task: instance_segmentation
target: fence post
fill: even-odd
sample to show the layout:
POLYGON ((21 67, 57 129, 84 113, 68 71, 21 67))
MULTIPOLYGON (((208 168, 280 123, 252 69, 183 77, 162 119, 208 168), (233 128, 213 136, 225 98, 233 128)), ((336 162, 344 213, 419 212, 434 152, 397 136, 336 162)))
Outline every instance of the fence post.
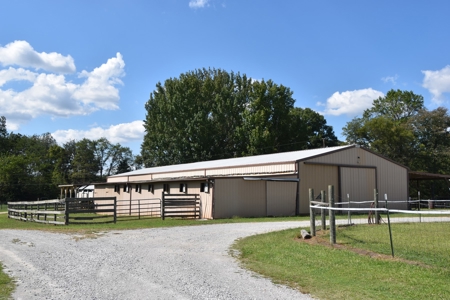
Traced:
MULTIPOLYGON (((321 209, 321 220, 322 230, 326 231, 326 211, 323 209, 321 209)), ((325 203, 326 201, 326 192, 322 190, 321 191, 321 199, 322 203, 325 203)))
POLYGON ((138 199, 138 219, 140 219, 140 212, 141 211, 140 204, 140 199, 138 199))
POLYGON ((114 220, 114 223, 116 223, 117 219, 117 197, 114 197, 114 213, 113 211, 114 218, 113 216, 114 220))
POLYGON ((310 214, 310 226, 311 236, 316 236, 315 220, 314 209, 312 206, 313 204, 310 202, 314 201, 314 190, 310 188, 309 191, 309 196, 310 214))
POLYGON ((329 184, 328 189, 329 206, 330 208, 329 213, 330 233, 330 243, 332 244, 336 244, 336 232, 335 215, 335 211, 333 210, 334 206, 334 186, 329 184))
POLYGON ((165 195, 163 191, 162 195, 161 206, 161 219, 164 220, 165 220, 164 213, 164 209, 165 195))
POLYGON ((69 203, 68 198, 65 198, 65 225, 69 225, 69 203))
MULTIPOLYGON (((351 212, 349 209, 348 214, 348 225, 349 225, 353 224, 351 222, 351 212)), ((349 208, 351 208, 349 194, 347 194, 348 209, 349 208)))
POLYGON ((376 188, 375 187, 373 196, 374 198, 375 215, 375 224, 380 224, 380 220, 379 211, 377 209, 379 208, 378 199, 378 193, 376 188))

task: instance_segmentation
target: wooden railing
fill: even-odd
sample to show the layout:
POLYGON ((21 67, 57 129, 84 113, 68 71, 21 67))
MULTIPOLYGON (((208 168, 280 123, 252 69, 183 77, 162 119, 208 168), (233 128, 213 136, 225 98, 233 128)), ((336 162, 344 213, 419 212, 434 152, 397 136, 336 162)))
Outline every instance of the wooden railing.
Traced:
POLYGON ((65 204, 64 200, 54 199, 56 200, 26 201, 28 202, 8 202, 8 218, 16 219, 24 221, 29 221, 52 224, 63 225, 65 224, 64 215, 65 217, 65 204))

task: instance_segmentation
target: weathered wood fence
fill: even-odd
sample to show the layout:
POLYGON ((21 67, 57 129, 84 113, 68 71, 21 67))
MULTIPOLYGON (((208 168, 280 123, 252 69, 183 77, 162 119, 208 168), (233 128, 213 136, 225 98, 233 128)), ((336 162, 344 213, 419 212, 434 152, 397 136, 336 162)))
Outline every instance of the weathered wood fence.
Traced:
POLYGON ((101 198, 70 198, 50 200, 12 202, 8 202, 8 218, 16 219, 24 221, 28 221, 60 225, 66 225, 73 223, 116 222, 116 197, 105 197, 101 198))
POLYGON ((116 223, 117 219, 117 202, 116 197, 97 197, 95 198, 65 198, 65 224, 68 225, 72 223, 84 224, 89 223, 116 223))
POLYGON ((163 221, 167 217, 187 218, 191 218, 196 219, 201 217, 200 198, 198 194, 163 194, 161 208, 161 217, 163 221))
POLYGON ((49 200, 18 202, 8 202, 8 218, 10 218, 25 221, 29 221, 52 224, 63 225, 65 224, 64 218, 65 214, 65 206, 64 199, 56 199, 54 200, 49 200))

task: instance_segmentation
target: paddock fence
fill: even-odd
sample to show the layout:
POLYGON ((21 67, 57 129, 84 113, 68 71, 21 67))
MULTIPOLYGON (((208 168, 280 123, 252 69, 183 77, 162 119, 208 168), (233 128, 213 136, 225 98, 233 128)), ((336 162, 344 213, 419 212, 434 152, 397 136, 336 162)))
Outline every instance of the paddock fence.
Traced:
POLYGON ((384 193, 384 200, 378 200, 378 191, 374 189, 373 200, 351 201, 350 195, 347 195, 347 202, 335 202, 334 195, 334 188, 331 184, 326 191, 321 191, 319 196, 315 197, 313 189, 309 189, 310 225, 311 236, 316 236, 316 227, 319 227, 324 231, 328 229, 330 237, 330 244, 336 244, 336 226, 348 226, 360 224, 376 225, 387 225, 391 247, 392 256, 394 256, 393 239, 391 223, 414 223, 431 222, 450 223, 450 210, 449 208, 450 200, 427 200, 413 199, 388 201, 388 195, 384 193), (320 214, 320 220, 316 220, 317 214, 320 214), (327 216, 328 218, 328 228, 327 225, 327 216))
POLYGON ((167 217, 197 219, 201 219, 200 196, 197 194, 163 194, 162 200, 161 211, 161 217, 163 220, 167 217))

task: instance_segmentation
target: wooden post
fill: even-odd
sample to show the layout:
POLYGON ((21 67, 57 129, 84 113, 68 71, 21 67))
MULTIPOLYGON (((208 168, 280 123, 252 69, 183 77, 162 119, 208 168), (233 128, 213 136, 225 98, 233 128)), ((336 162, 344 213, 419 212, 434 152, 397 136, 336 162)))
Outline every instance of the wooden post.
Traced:
POLYGON ((329 184, 328 189, 329 206, 330 208, 329 213, 330 233, 330 243, 332 244, 336 244, 336 232, 335 215, 335 211, 333 210, 334 206, 334 186, 329 184))
MULTIPOLYGON (((348 225, 351 225, 351 212, 349 209, 348 214, 348 225)), ((347 194, 348 209, 349 208, 351 208, 349 194, 347 194)))
POLYGON ((140 214, 141 210, 140 205, 140 199, 138 199, 138 219, 140 219, 140 214))
POLYGON ((69 225, 69 205, 68 198, 65 198, 65 225, 69 225))
POLYGON ((161 219, 164 220, 165 220, 164 213, 165 215, 164 210, 165 195, 163 191, 162 195, 161 206, 161 219))
MULTIPOLYGON (((322 230, 326 231, 326 211, 323 209, 321 209, 321 220, 322 230)), ((326 192, 322 190, 321 191, 321 200, 324 204, 326 201, 326 192)))
POLYGON ((310 188, 309 191, 309 196, 310 214, 310 228, 311 234, 312 236, 316 236, 315 219, 315 213, 313 208, 312 207, 313 204, 310 202, 314 201, 314 190, 310 188))
POLYGON ((113 201, 114 205, 114 214, 113 212, 114 218, 114 223, 116 223, 117 219, 117 197, 114 197, 114 203, 113 201))
POLYGON ((374 189, 374 200, 375 216, 375 224, 380 224, 380 218, 379 211, 377 209, 379 208, 378 199, 378 194, 377 189, 374 189))

